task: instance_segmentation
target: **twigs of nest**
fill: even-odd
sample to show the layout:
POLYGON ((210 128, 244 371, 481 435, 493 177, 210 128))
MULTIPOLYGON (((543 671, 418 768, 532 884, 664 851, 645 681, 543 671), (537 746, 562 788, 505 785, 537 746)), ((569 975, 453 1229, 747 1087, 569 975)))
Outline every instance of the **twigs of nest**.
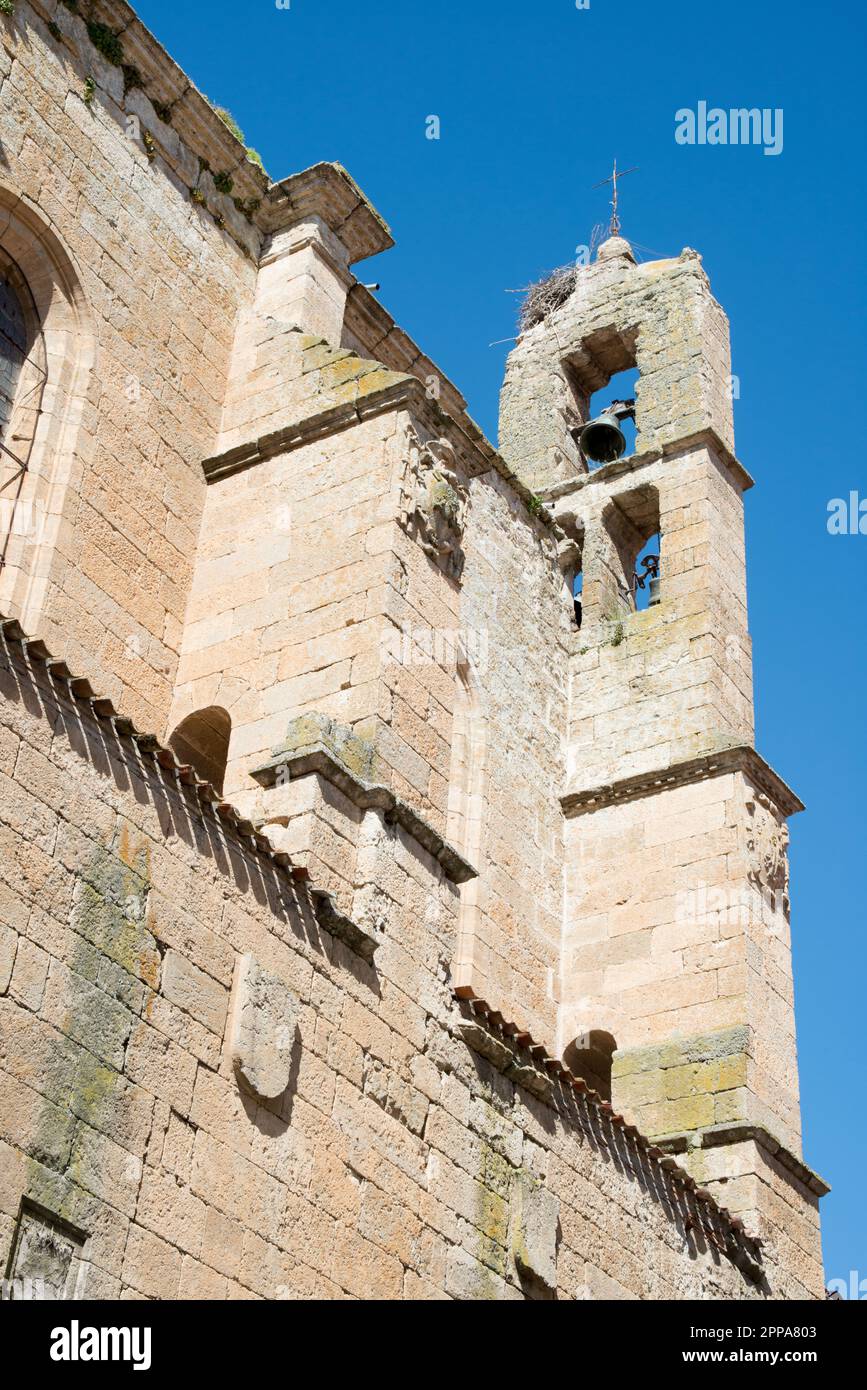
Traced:
POLYGON ((563 305, 573 292, 576 286, 579 264, 589 264, 606 233, 602 224, 596 224, 591 234, 589 246, 576 248, 577 253, 587 253, 587 259, 564 265, 552 271, 538 281, 520 290, 510 291, 525 296, 519 309, 518 324, 520 334, 527 332, 563 305))
POLYGON ((523 293, 525 297, 520 306, 518 318, 519 332, 523 334, 545 319, 554 311, 563 305, 572 293, 576 285, 577 271, 575 264, 567 264, 556 269, 546 276, 517 293, 523 293))

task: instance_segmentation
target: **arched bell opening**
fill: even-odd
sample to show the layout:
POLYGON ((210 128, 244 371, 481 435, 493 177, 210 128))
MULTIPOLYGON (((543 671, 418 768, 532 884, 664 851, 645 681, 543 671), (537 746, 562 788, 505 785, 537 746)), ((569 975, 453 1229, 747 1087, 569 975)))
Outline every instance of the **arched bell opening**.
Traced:
POLYGON ((573 616, 574 624, 577 630, 581 630, 583 619, 583 572, 579 569, 572 575, 570 583, 571 600, 573 607, 573 616))
POLYGON ((610 619, 623 618, 659 603, 661 594, 661 534, 658 490, 649 484, 611 498, 603 512, 604 542, 601 560, 604 616, 610 619))
POLYGON ((636 446, 635 402, 639 372, 635 366, 626 370, 616 372, 603 387, 592 394, 588 407, 588 422, 596 422, 583 435, 582 449, 590 462, 591 470, 617 458, 634 454, 636 446), (631 406, 631 415, 620 407, 631 406))
POLYGON ((636 611, 643 611, 660 603, 661 587, 661 571, 660 567, 661 539, 658 529, 645 543, 637 554, 632 575, 634 607, 636 611))
POLYGON ((564 374, 569 391, 566 414, 569 421, 569 431, 581 471, 592 471, 623 456, 635 453, 638 447, 637 398, 640 391, 640 373, 637 363, 638 330, 634 327, 620 331, 609 325, 582 339, 581 346, 563 362, 564 374))
POLYGON ((565 508, 556 511, 556 517, 562 536, 558 549, 558 564, 562 576, 564 603, 568 608, 571 628, 579 631, 583 622, 584 553, 585 531, 582 520, 568 504, 565 508))

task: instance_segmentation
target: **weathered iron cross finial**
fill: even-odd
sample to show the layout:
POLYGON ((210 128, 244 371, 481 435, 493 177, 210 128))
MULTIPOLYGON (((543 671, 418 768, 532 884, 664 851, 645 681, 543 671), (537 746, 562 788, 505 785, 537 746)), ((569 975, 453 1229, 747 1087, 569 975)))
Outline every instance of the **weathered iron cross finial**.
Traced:
POLYGON ((618 214, 618 179, 638 170, 638 165, 624 171, 618 171, 615 157, 612 175, 592 187, 597 188, 609 183, 613 185, 613 195, 611 200, 612 214, 609 230, 609 236, 618 236, 620 229, 620 222, 618 214))

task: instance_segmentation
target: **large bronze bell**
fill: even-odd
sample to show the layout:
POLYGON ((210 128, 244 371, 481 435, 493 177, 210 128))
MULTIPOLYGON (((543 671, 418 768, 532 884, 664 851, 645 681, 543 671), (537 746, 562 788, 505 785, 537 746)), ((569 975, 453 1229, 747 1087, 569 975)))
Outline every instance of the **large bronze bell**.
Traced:
POLYGON ((634 418, 634 401, 614 401, 595 419, 590 421, 578 432, 577 441, 584 455, 595 462, 604 463, 612 462, 624 454, 626 447, 626 440, 619 423, 621 419, 634 418))
POLYGON ((583 453, 592 460, 602 463, 610 462, 622 456, 626 447, 625 437, 615 415, 604 412, 599 417, 587 423, 581 431, 579 438, 579 445, 583 453))

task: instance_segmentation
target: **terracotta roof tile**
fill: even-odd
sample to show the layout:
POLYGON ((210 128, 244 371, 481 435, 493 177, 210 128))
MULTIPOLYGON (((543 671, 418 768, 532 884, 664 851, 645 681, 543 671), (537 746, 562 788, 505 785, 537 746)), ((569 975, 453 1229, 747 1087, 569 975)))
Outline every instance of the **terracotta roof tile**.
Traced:
MULTIPOLYGON (((694 1178, 658 1146, 654 1144, 633 1124, 628 1123, 623 1115, 615 1112, 613 1106, 583 1079, 570 1071, 562 1062, 550 1056, 543 1045, 536 1042, 528 1030, 514 1024, 501 1025, 502 1015, 484 1000, 475 998, 470 986, 453 991, 456 1000, 474 1017, 482 1019, 486 1027, 513 1047, 528 1052, 536 1063, 557 1074, 564 1085, 585 1096, 612 1129, 628 1139, 669 1178, 704 1208, 696 1212, 705 1235, 754 1278, 760 1275, 757 1260, 762 1244, 760 1238, 747 1235, 743 1221, 721 1206, 707 1189, 698 1187, 694 1178), (722 1245, 708 1223, 715 1219, 727 1228, 729 1245, 722 1245)), ((690 1230, 697 1224, 694 1217, 687 1215, 684 1222, 690 1230)))
MULTIPOLYGON (((245 846, 268 859, 295 884, 308 883, 310 876, 306 867, 294 865, 286 852, 277 849, 263 832, 221 796, 210 783, 199 777, 192 765, 181 763, 171 749, 164 746, 154 734, 139 731, 132 720, 119 714, 111 700, 96 694, 89 680, 72 675, 65 661, 54 658, 42 640, 30 640, 16 619, 0 618, 0 634, 7 644, 20 645, 25 659, 45 666, 48 678, 65 688, 74 700, 86 703, 95 717, 102 720, 111 719, 118 736, 134 743, 140 755, 152 758, 167 775, 174 776, 180 785, 191 788, 201 802, 204 811, 214 814, 243 841, 245 846)), ((369 961, 378 943, 357 928, 343 937, 369 961)), ((340 925, 339 917, 329 917, 329 923, 323 923, 325 931, 333 932, 335 922, 340 925)), ((327 894, 313 892, 317 902, 330 898, 327 894)))

